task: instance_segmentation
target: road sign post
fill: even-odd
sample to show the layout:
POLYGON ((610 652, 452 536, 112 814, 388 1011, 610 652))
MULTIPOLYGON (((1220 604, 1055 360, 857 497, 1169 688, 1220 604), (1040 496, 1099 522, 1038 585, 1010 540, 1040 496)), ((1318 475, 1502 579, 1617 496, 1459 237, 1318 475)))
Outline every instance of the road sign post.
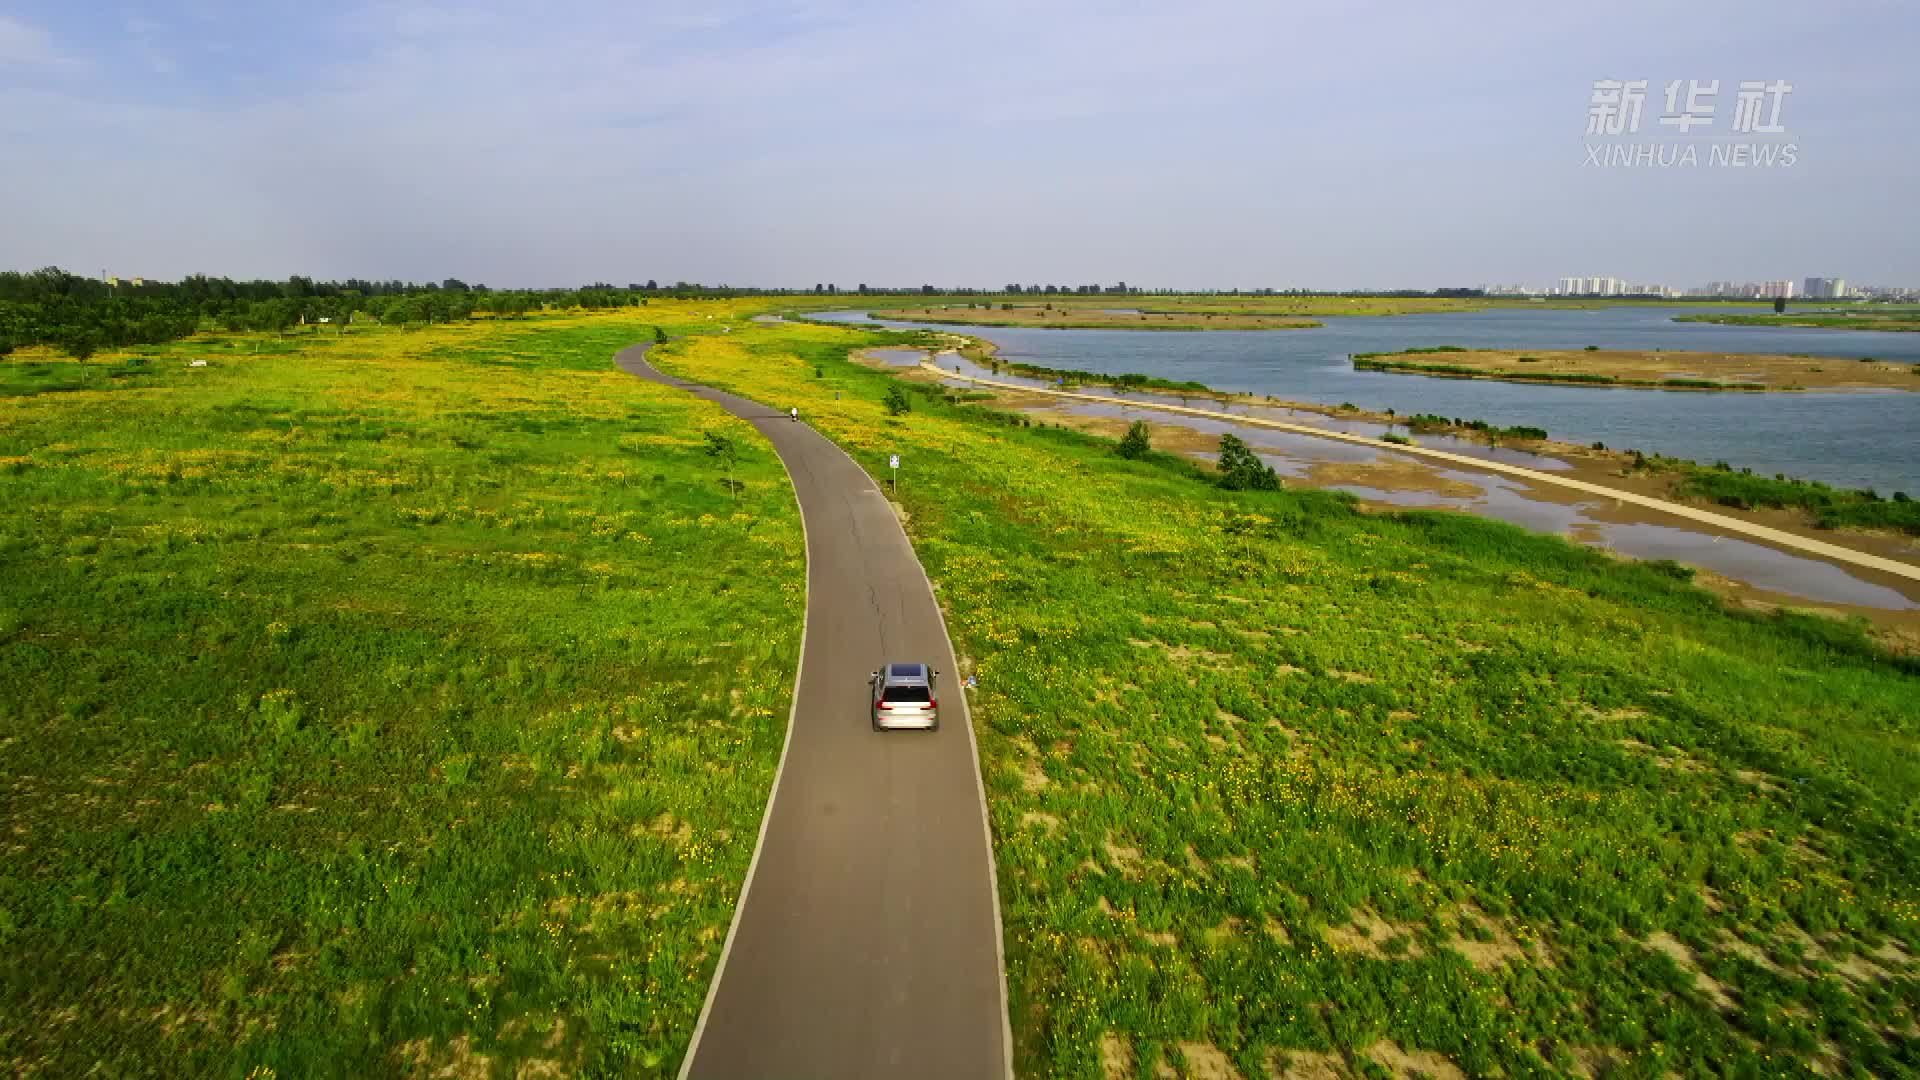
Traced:
POLYGON ((897 454, 891 454, 889 458, 889 466, 891 471, 890 488, 893 492, 897 493, 897 473, 900 463, 900 456, 897 454))

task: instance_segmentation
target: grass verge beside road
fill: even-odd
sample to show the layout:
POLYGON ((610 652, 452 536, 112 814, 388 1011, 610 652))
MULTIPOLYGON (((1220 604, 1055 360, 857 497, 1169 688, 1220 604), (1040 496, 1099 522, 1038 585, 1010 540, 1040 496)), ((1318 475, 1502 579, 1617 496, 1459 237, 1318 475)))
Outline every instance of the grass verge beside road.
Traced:
POLYGON ((665 369, 800 411, 883 478, 888 453, 902 454, 900 501, 971 674, 1000 873, 1018 1068, 1034 1075, 1264 1075, 1269 1068, 1472 1073, 1900 1071, 1919 1069, 1920 889, 1920 669, 1871 646, 1859 626, 1791 614, 1763 617, 1730 612, 1673 565, 1630 563, 1495 522, 1438 513, 1362 515, 1339 495, 1219 491, 1192 465, 1160 454, 1124 461, 1110 442, 1023 423, 937 387, 909 387, 910 412, 890 418, 880 402, 893 379, 842 359, 871 334, 799 324, 674 344, 654 359, 665 369))
POLYGON ((20 1075, 475 1075, 666 1074, 679 1065, 752 851, 785 727, 805 594, 801 526, 781 464, 746 425, 713 406, 615 371, 609 358, 628 343, 735 313, 729 305, 661 304, 634 316, 574 317, 232 341, 202 338, 76 365, 25 354, 0 361, 0 385, 41 390, 0 395, 0 941, 0 1067, 20 1075), (736 497, 703 447, 708 430, 734 440, 736 497))

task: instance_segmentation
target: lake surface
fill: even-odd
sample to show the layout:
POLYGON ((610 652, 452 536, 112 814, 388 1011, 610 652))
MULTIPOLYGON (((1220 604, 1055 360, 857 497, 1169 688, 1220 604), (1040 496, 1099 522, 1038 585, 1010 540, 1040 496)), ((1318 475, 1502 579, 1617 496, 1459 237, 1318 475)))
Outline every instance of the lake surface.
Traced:
MULTIPOLYGON (((1920 363, 1920 333, 1745 327, 1671 321, 1675 314, 1725 309, 1616 307, 1593 310, 1517 309, 1378 317, 1331 317, 1323 328, 1269 331, 1120 331, 961 326, 878 319, 888 325, 960 332, 992 341, 1006 360, 1112 374, 1135 373, 1200 382, 1217 389, 1327 404, 1351 403, 1364 408, 1544 427, 1555 438, 1745 467, 1764 475, 1779 473, 1845 487, 1920 493, 1920 392, 1873 392, 1744 394, 1553 386, 1424 377, 1352 370, 1350 354, 1444 345, 1547 349, 1603 348, 1768 353, 1920 363)), ((813 315, 829 321, 868 322, 864 310, 813 315)))

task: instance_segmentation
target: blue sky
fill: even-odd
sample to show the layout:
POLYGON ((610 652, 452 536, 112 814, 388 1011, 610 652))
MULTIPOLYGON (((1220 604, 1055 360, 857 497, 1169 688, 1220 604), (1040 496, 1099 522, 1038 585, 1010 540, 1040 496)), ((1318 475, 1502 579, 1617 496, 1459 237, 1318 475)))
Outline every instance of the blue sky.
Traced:
POLYGON ((673 7, 578 0, 545 3, 45 2, 0 4, 0 269, 58 264, 80 272, 460 278, 500 286, 656 279, 788 285, 1125 281, 1153 286, 1424 287, 1600 274, 1671 283, 1838 274, 1855 281, 1920 286, 1920 151, 1911 110, 1920 88, 1920 11, 1902 3, 1668 5, 1139 3, 713 3, 673 7), (1717 120, 1725 134, 1737 81, 1785 79, 1794 86, 1781 115, 1799 151, 1793 168, 1596 169, 1585 165, 1585 120, 1594 80, 1648 78, 1643 138, 1654 138, 1667 80, 1720 79, 1717 120))

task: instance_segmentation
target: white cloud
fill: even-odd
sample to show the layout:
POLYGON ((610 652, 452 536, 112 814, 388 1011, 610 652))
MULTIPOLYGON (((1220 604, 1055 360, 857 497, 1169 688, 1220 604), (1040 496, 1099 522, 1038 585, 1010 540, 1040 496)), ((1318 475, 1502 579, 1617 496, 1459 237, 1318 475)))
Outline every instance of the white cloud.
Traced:
POLYGON ((0 69, 58 69, 78 67, 78 61, 67 56, 57 49, 50 34, 40 28, 0 14, 0 69))

